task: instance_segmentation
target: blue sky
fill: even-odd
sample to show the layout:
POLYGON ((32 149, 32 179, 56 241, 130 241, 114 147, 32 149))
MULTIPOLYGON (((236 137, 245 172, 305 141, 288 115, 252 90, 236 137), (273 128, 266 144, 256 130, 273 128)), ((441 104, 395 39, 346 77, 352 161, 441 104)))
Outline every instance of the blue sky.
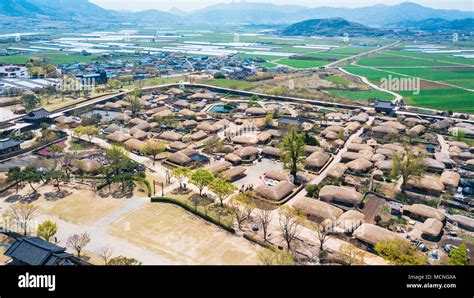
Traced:
MULTIPOLYGON (((173 7, 176 7, 186 11, 189 11, 224 2, 230 3, 232 0, 90 0, 90 1, 103 7, 111 9, 137 11, 148 9, 157 9, 166 11, 173 7)), ((335 0, 328 1, 316 0, 250 0, 246 2, 258 2, 280 4, 293 4, 302 5, 310 7, 328 6, 335 7, 358 7, 379 4, 383 4, 392 5, 404 2, 404 0, 335 0)), ((428 7, 448 9, 458 9, 466 11, 474 11, 474 0, 411 0, 411 1, 428 7)))

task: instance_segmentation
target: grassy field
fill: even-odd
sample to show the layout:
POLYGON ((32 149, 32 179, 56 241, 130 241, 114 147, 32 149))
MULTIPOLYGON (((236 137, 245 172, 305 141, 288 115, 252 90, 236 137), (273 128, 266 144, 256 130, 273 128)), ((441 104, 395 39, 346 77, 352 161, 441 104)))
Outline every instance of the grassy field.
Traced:
POLYGON ((89 63, 96 59, 99 55, 87 55, 89 56, 69 54, 58 52, 45 52, 43 53, 36 53, 29 55, 18 55, 12 56, 0 57, 0 63, 5 63, 22 64, 26 63, 34 58, 46 58, 48 61, 48 63, 57 65, 60 64, 68 64, 76 62, 89 63))
POLYGON ((255 83, 251 82, 241 81, 226 79, 213 79, 211 80, 207 80, 200 82, 202 83, 224 88, 236 89, 243 90, 249 90, 255 87, 255 83))
POLYGON ((330 76, 325 78, 327 79, 325 80, 346 86, 347 86, 351 83, 344 78, 345 77, 337 76, 330 76))
POLYGON ((366 101, 370 99, 373 99, 383 101, 390 101, 394 99, 395 99, 394 96, 388 93, 380 91, 375 90, 367 91, 351 91, 333 90, 329 90, 329 93, 336 96, 343 98, 352 100, 357 101, 366 101))
POLYGON ((461 112, 474 113, 474 93, 468 91, 452 88, 445 89, 435 89, 421 90, 420 95, 415 95, 411 92, 399 92, 405 99, 408 104, 428 108, 443 110, 449 110, 457 112, 461 112))
POLYGON ((279 61, 279 63, 285 65, 296 68, 311 68, 320 67, 325 65, 329 63, 330 62, 325 61, 311 60, 301 60, 289 59, 286 59, 279 61))
POLYGON ((403 67, 410 66, 408 67, 431 66, 454 66, 453 64, 432 60, 428 60, 413 58, 404 57, 398 56, 378 55, 374 55, 374 57, 362 58, 357 62, 359 65, 375 67, 403 67))

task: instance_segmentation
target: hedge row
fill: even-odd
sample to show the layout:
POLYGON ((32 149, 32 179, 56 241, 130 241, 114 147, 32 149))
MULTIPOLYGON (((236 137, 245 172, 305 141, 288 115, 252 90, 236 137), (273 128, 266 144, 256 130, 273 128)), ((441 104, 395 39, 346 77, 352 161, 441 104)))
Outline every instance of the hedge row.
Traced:
POLYGON ((243 237, 249 241, 250 241, 260 246, 273 251, 276 251, 277 249, 275 246, 269 243, 259 239, 250 234, 244 233, 243 237))
POLYGON ((235 229, 221 222, 210 216, 205 214, 200 211, 195 209, 183 202, 175 199, 163 197, 153 197, 155 198, 151 198, 151 202, 166 203, 173 204, 181 207, 187 211, 193 214, 202 218, 207 221, 212 223, 218 226, 231 233, 235 234, 235 229))

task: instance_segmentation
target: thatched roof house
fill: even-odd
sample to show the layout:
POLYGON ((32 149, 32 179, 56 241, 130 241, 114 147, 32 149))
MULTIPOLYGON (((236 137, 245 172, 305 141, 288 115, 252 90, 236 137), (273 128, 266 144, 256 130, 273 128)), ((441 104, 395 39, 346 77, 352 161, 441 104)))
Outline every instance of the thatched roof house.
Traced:
POLYGON ((308 218, 310 220, 320 223, 323 221, 328 219, 333 221, 343 214, 342 209, 336 207, 329 204, 325 202, 310 198, 304 197, 297 200, 293 206, 294 207, 305 214, 308 218))
POLYGON ((145 143, 139 140, 131 138, 125 142, 124 141, 124 146, 128 149, 132 151, 135 151, 140 152, 145 144, 145 143))
POLYGON ((240 164, 240 163, 242 160, 240 157, 235 154, 231 153, 229 153, 225 155, 224 159, 230 162, 235 165, 240 164))
POLYGON ((444 171, 442 174, 440 179, 443 184, 447 187, 456 188, 459 186, 460 180, 461 177, 459 173, 452 171, 444 171))
POLYGON ((352 121, 356 121, 361 123, 362 124, 366 123, 369 119, 369 115, 366 113, 360 113, 356 115, 351 117, 349 120, 352 121))
POLYGON ((258 142, 256 138, 251 138, 247 136, 236 136, 232 138, 231 141, 236 144, 249 145, 256 145, 258 142))
POLYGON ((354 152, 346 151, 341 154, 341 161, 346 162, 347 162, 359 159, 364 157, 363 154, 362 154, 358 152, 354 152))
POLYGON ((121 131, 117 131, 113 133, 112 133, 107 136, 107 139, 114 142, 124 142, 132 138, 131 137, 129 134, 128 134, 121 131))
POLYGON ((331 156, 331 155, 328 154, 323 152, 315 152, 306 158, 306 168, 309 169, 318 171, 323 168, 326 163, 330 160, 331 156))
POLYGON ((115 124, 112 124, 110 125, 106 128, 104 129, 104 133, 109 134, 113 133, 117 131, 121 131, 119 130, 123 129, 119 126, 115 124))
POLYGON ((164 131, 160 136, 160 138, 169 141, 181 141, 183 137, 182 135, 173 131, 164 131))
POLYGON ((200 123, 197 127, 198 130, 202 130, 211 133, 215 133, 219 131, 220 129, 216 126, 207 122, 203 122, 205 123, 200 123))
POLYGON ((345 164, 339 163, 335 165, 328 171, 328 176, 332 178, 336 178, 337 179, 342 177, 347 169, 347 167, 345 164))
POLYGON ((431 241, 435 241, 439 238, 441 233, 443 229, 443 223, 437 219, 433 218, 429 218, 424 221, 424 222, 421 227, 421 232, 422 232, 421 236, 426 239, 431 241))
POLYGON ((217 98, 215 94, 207 93, 196 93, 188 97, 188 99, 193 100, 207 100, 211 101, 217 98))
POLYGON ((180 89, 174 87, 172 88, 171 88, 166 91, 168 94, 175 95, 179 95, 184 94, 184 91, 180 89))
POLYGON ((320 190, 319 195, 320 199, 329 202, 339 203, 340 204, 350 206, 355 206, 359 205, 363 198, 362 194, 357 192, 355 188, 343 187, 331 185, 326 185, 320 190))
POLYGON ((439 196, 444 190, 444 186, 439 179, 436 178, 431 176, 425 175, 416 179, 410 179, 407 183, 407 189, 411 191, 425 193, 429 195, 439 196))
POLYGON ((272 137, 272 136, 269 132, 265 131, 263 132, 261 132, 257 137, 258 142, 261 143, 265 143, 269 141, 272 137))
POLYGON ((371 131, 376 135, 381 135, 381 136, 389 134, 397 134, 399 133, 397 129, 387 126, 374 126, 371 131))
POLYGON ((190 107, 190 103, 185 100, 180 100, 176 101, 173 105, 181 108, 188 108, 190 107))
POLYGON ((277 171, 271 170, 273 171, 268 171, 264 173, 264 176, 267 178, 278 181, 288 181, 289 176, 284 172, 277 171))
POLYGON ((280 149, 278 148, 268 146, 262 149, 262 155, 268 158, 277 158, 277 159, 281 157, 280 149))
POLYGON ((141 123, 140 123, 134 126, 133 129, 144 131, 150 131, 151 129, 151 125, 147 122, 143 122, 141 123))
POLYGON ((412 205, 405 205, 403 208, 403 213, 414 219, 420 220, 423 221, 429 218, 434 218, 442 222, 444 222, 445 218, 445 214, 444 211, 442 211, 433 207, 422 204, 414 204, 412 205))
POLYGON ((197 126, 198 124, 198 122, 194 120, 187 120, 183 122, 183 127, 188 128, 192 128, 197 126))
POLYGON ((350 151, 358 152, 362 150, 366 150, 371 151, 373 152, 373 148, 370 146, 366 144, 348 143, 350 144, 347 144, 346 148, 350 151))
POLYGON ((183 150, 189 147, 188 146, 188 145, 182 142, 178 141, 174 141, 169 144, 169 149, 173 151, 178 151, 183 150))
POLYGON ((94 173, 98 171, 101 167, 101 165, 98 161, 86 159, 82 159, 84 160, 78 160, 75 162, 75 166, 80 170, 85 173, 94 173))
POLYGON ((181 166, 187 166, 191 164, 192 160, 191 158, 184 154, 180 151, 180 152, 173 153, 168 156, 167 161, 174 164, 181 166))
POLYGON ((336 226, 339 228, 344 230, 344 232, 349 232, 351 233, 357 229, 364 221, 365 215, 362 213, 356 210, 349 210, 338 217, 336 222, 336 226))
POLYGON ((222 179, 232 182, 236 181, 246 176, 245 175, 246 169, 243 167, 234 167, 232 168, 220 173, 218 176, 222 179))
POLYGON ((363 173, 367 172, 371 169, 373 165, 372 162, 371 162, 364 158, 361 158, 354 160, 346 164, 349 169, 354 172, 363 173))
POLYGON ((375 163, 375 167, 382 171, 386 173, 391 172, 391 171, 393 167, 393 161, 391 160, 380 160, 382 161, 378 161, 375 163))
POLYGON ((217 162, 207 165, 204 169, 208 171, 213 174, 216 174, 229 169, 232 165, 230 162, 224 161, 219 161, 221 162, 217 162))
POLYGON ((256 194, 260 196, 265 199, 276 202, 280 202, 284 200, 288 195, 290 195, 295 187, 295 185, 287 181, 282 181, 277 184, 278 185, 273 186, 269 186, 265 185, 262 184, 256 187, 255 190, 256 194))
POLYGON ((260 115, 266 115, 267 111, 264 109, 260 107, 251 107, 245 110, 245 112, 246 114, 255 116, 260 115))
POLYGON ((466 216, 460 215, 451 215, 448 217, 448 221, 454 224, 456 224, 461 228, 469 231, 474 232, 474 219, 466 216))
POLYGON ((195 142, 205 139, 205 138, 209 136, 208 135, 207 133, 201 130, 199 131, 198 131, 190 136, 191 140, 195 142))
POLYGON ((444 163, 441 162, 435 159, 429 158, 424 158, 423 161, 424 165, 427 167, 427 171, 430 172, 436 173, 440 173, 444 171, 445 167, 444 163))
POLYGON ((401 122, 393 121, 389 121, 382 123, 381 126, 394 128, 395 129, 399 131, 403 131, 406 130, 406 126, 400 123, 401 122))
POLYGON ((235 151, 234 154, 238 156, 243 160, 254 160, 258 157, 259 151, 257 148, 253 147, 245 147, 235 151))
POLYGON ((407 134, 413 137, 415 137, 419 136, 424 133, 425 129, 425 126, 421 125, 417 125, 408 130, 407 134))
MULTIPOLYGON (((144 131, 140 130, 136 130, 132 133, 132 137, 139 140, 144 140, 148 137, 148 133, 144 131)), ((129 131, 132 132, 132 131, 133 130, 129 131)))
POLYGON ((366 244, 370 247, 374 247, 377 243, 383 240, 396 240, 407 241, 403 237, 393 232, 379 226, 372 224, 364 223, 358 228, 354 231, 353 236, 358 240, 365 244, 366 244))

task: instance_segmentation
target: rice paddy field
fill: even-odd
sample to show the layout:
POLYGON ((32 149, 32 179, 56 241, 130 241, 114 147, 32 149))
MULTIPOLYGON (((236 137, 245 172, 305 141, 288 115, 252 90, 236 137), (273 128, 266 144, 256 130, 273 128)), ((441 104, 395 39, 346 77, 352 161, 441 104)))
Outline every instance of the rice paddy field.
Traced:
MULTIPOLYGON (((388 79, 390 75, 392 79, 401 78, 420 78, 420 93, 415 95, 413 91, 396 91, 406 98, 406 104, 427 108, 460 112, 474 113, 474 59, 454 57, 452 53, 438 53, 434 54, 416 51, 407 51, 399 47, 360 59, 354 64, 347 65, 343 68, 353 74, 366 77, 370 82, 380 85, 382 79, 388 79)), ((453 50, 472 49, 463 47, 454 47, 450 45, 443 45, 443 50, 453 50)))

